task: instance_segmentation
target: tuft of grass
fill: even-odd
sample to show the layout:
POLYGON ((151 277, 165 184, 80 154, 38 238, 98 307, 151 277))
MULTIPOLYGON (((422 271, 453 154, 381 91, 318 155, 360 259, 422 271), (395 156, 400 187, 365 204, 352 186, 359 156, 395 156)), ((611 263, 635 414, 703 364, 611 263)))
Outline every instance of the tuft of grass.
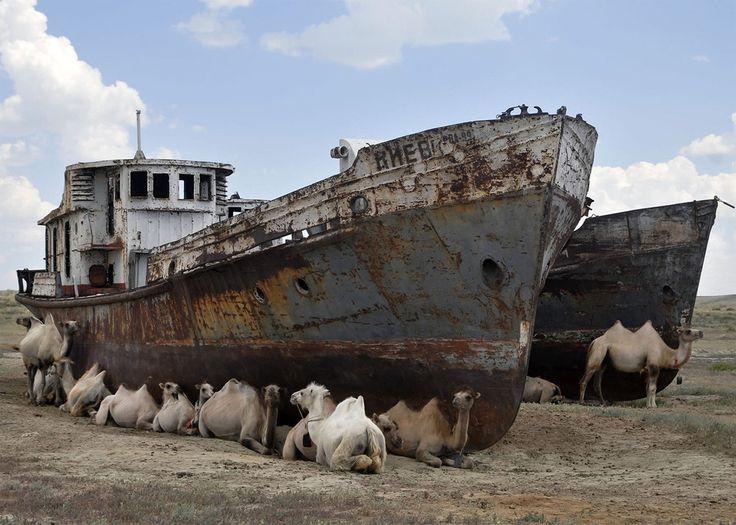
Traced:
POLYGON ((545 518, 544 514, 532 512, 525 515, 518 520, 517 524, 538 523, 545 523, 545 518))
POLYGON ((736 371, 736 363, 719 362, 711 365, 709 370, 716 372, 727 372, 736 371))

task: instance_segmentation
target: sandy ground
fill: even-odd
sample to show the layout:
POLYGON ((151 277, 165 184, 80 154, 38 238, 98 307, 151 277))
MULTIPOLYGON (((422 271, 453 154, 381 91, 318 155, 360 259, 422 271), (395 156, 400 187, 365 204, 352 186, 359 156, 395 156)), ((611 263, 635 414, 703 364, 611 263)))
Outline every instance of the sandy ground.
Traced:
POLYGON ((89 425, 88 420, 72 418, 53 407, 33 407, 22 397, 24 378, 19 354, 7 347, 0 349, 0 522, 167 522, 184 519, 202 523, 235 522, 355 522, 611 523, 732 522, 736 519, 736 370, 711 371, 711 360, 691 361, 683 385, 670 387, 660 398, 662 408, 653 411, 633 406, 523 405, 513 428, 499 444, 474 456, 478 466, 472 471, 434 469, 406 458, 390 456, 385 474, 374 476, 330 473, 317 465, 258 456, 235 443, 196 437, 184 437, 89 425))

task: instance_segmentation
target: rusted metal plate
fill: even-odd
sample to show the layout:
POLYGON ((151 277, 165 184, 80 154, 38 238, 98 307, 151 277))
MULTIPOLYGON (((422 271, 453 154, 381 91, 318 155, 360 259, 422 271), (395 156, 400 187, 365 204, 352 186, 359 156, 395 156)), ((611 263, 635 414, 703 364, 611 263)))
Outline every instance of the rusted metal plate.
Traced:
POLYGON ((274 382, 295 390, 314 380, 326 383, 337 396, 364 394, 368 410, 384 410, 401 398, 419 406, 437 394, 447 399, 462 386, 471 386, 483 394, 473 409, 470 432, 471 447, 487 447, 502 437, 515 419, 524 385, 534 313, 548 267, 578 221, 586 191, 596 137, 595 130, 580 119, 546 115, 505 120, 474 122, 420 133, 361 150, 353 168, 340 175, 277 199, 156 251, 149 260, 149 275, 157 281, 136 291, 79 299, 48 300, 19 295, 18 300, 40 315, 53 311, 56 320, 77 319, 81 328, 71 354, 79 370, 97 361, 107 370, 112 383, 175 380, 187 388, 205 377, 216 386, 236 375, 258 386, 274 382), (354 206, 358 196, 366 198, 367 206, 354 206), (177 268, 168 276, 172 261, 177 268))
MULTIPOLYGON (((619 320, 628 328, 636 329, 650 319, 670 347, 678 346, 676 330, 683 318, 690 323, 709 235, 716 215, 717 199, 712 199, 637 210, 590 218, 574 233, 549 274, 541 295, 535 323, 535 335, 529 369, 529 374, 543 377, 558 384, 567 397, 577 397, 579 380, 584 370, 588 344, 619 320)), ((645 383, 641 375, 620 373, 608 367, 604 375, 603 389, 606 400, 627 400, 645 397, 645 383)), ((663 388, 672 381, 677 372, 662 370, 657 388, 663 388)), ((593 389, 588 389, 588 394, 594 396, 593 389)))

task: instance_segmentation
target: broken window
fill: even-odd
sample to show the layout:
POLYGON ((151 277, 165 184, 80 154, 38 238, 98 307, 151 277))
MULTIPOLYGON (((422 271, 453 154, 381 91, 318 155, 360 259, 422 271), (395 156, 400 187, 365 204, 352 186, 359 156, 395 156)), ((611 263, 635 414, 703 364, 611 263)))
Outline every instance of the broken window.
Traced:
POLYGON ((212 180, 210 175, 200 174, 199 191, 199 199, 205 201, 211 200, 212 196, 212 190, 211 186, 212 180))
POLYGON ((114 187, 115 195, 115 200, 118 201, 120 200, 120 177, 119 175, 115 175, 115 179, 114 183, 115 189, 114 187))
POLYGON ((130 171, 130 197, 145 198, 148 194, 148 190, 147 186, 148 178, 146 171, 130 171))
POLYGON ((229 207, 228 208, 228 217, 231 218, 242 213, 242 208, 240 207, 231 206, 229 207))
POLYGON ((64 227, 64 265, 65 275, 68 279, 70 277, 71 265, 71 231, 70 224, 67 220, 64 227))
POLYGON ((52 271, 55 272, 57 271, 57 262, 58 244, 58 240, 57 229, 58 228, 54 227, 52 237, 52 271))
POLYGON ((169 182, 169 173, 153 173, 153 194, 154 198, 168 199, 170 195, 169 182))
POLYGON ((179 200, 190 200, 194 199, 194 175, 190 174, 180 174, 179 179, 179 200))

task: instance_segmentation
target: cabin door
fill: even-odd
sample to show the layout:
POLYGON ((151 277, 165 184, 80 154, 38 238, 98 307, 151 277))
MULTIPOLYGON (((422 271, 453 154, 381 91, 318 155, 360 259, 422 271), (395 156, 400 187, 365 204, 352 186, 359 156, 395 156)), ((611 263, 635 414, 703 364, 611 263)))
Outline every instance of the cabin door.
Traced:
POLYGON ((130 258, 130 288, 132 289, 147 285, 146 284, 147 272, 147 264, 149 253, 145 252, 132 252, 130 258))

